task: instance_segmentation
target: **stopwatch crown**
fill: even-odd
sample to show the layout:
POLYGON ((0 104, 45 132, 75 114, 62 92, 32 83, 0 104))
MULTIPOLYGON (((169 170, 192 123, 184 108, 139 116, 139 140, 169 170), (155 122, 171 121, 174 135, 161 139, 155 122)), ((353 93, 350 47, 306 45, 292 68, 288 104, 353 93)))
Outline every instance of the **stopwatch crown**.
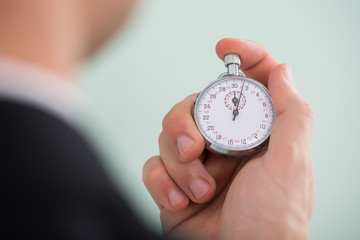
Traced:
POLYGON ((225 67, 229 67, 227 66, 231 64, 235 64, 239 66, 240 66, 241 63, 239 55, 235 54, 229 54, 225 56, 224 59, 225 67))
POLYGON ((241 63, 239 55, 235 54, 229 54, 225 56, 224 61, 225 65, 228 69, 228 74, 231 75, 239 75, 239 68, 241 63))

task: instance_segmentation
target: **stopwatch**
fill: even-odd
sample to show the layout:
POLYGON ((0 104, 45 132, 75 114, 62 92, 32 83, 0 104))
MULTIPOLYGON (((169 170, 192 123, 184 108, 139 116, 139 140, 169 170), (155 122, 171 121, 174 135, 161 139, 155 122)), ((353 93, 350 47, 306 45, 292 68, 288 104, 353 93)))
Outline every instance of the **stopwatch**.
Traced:
POLYGON ((205 89, 198 94, 194 104, 194 118, 198 128, 205 140, 207 149, 217 154, 232 157, 243 157, 252 155, 262 151, 266 150, 268 142, 276 116, 272 100, 268 89, 261 83, 253 79, 246 77, 239 69, 241 63, 239 55, 234 54, 229 54, 225 56, 224 61, 228 71, 220 75, 215 81, 210 83, 205 89))

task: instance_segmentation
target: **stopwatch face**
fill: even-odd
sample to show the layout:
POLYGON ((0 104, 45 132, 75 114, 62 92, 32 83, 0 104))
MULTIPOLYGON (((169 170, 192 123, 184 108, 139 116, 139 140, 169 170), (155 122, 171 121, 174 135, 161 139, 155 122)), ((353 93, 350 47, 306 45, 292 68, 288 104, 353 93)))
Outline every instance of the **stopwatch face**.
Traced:
POLYGON ((205 138, 213 147, 218 152, 230 155, 236 155, 236 152, 246 151, 258 147, 267 140, 271 132, 275 117, 274 107, 269 93, 265 86, 256 81, 246 77, 224 77, 219 79, 212 83, 199 94, 194 106, 194 115, 195 121, 200 131, 205 138))

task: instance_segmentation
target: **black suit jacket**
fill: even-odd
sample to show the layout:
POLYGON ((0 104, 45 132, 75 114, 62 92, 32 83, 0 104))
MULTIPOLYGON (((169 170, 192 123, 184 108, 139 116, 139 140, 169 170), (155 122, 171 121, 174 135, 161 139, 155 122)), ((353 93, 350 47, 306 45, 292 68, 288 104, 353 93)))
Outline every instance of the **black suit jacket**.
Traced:
POLYGON ((68 124, 60 119, 36 107, 7 100, 0 100, 0 143, 1 175, 3 188, 2 197, 6 201, 2 203, 1 219, 6 230, 0 232, 5 235, 0 239, 84 239, 88 240, 97 239, 105 240, 110 239, 160 239, 140 224, 129 207, 115 189, 100 163, 98 156, 82 136, 68 124))

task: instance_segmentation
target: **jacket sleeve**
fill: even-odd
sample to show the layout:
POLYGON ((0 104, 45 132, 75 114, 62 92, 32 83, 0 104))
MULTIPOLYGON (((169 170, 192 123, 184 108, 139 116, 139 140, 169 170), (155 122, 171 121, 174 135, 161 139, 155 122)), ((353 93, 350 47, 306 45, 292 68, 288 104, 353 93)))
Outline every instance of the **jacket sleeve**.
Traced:
POLYGON ((105 172, 98 157, 92 148, 78 132, 65 122, 48 113, 37 108, 14 102, 1 100, 0 105, 0 158, 2 163, 1 174, 5 191, 2 195, 6 201, 2 204, 2 222, 6 222, 5 230, 1 239, 99 239, 103 240, 112 239, 161 239, 143 227, 120 195, 114 187, 105 172))

